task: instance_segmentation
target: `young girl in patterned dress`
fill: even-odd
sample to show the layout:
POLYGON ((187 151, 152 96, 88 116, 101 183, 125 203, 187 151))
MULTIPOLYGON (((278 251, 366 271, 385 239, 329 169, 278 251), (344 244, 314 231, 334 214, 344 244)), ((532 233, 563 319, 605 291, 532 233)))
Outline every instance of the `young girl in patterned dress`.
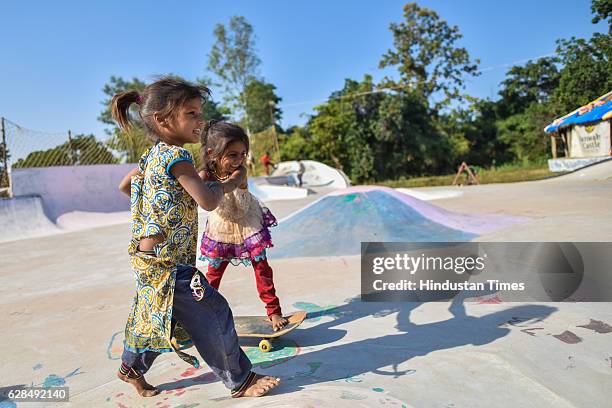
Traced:
POLYGON ((130 107, 136 103, 145 133, 155 144, 143 154, 138 166, 123 179, 119 187, 121 191, 131 196, 132 238, 128 250, 136 280, 137 290, 125 330, 124 350, 118 377, 134 386, 141 396, 154 396, 160 391, 146 382, 144 376, 159 353, 173 351, 196 368, 200 365, 196 358, 180 350, 194 344, 207 364, 231 391, 233 397, 264 395, 278 384, 278 379, 255 374, 251 370, 251 363, 238 344, 232 313, 225 299, 201 277, 195 266, 197 238, 197 205, 213 211, 226 193, 230 193, 246 179, 245 168, 238 168, 223 182, 203 182, 196 172, 190 152, 183 148, 184 143, 198 143, 202 127, 201 112, 202 100, 209 94, 209 90, 174 78, 163 78, 146 87, 142 95, 135 91, 121 93, 113 97, 111 104, 113 117, 122 128, 129 132, 131 128, 130 107))
MULTIPOLYGON (((246 180, 239 188, 224 196, 215 210, 209 213, 205 230, 203 234, 200 249, 200 259, 208 263, 207 279, 211 286, 218 290, 223 275, 229 263, 236 265, 252 265, 255 273, 256 284, 261 300, 266 304, 266 311, 274 330, 278 330, 287 324, 288 320, 282 316, 280 303, 275 291, 272 270, 267 261, 266 248, 273 247, 268 227, 276 225, 276 220, 269 210, 258 201, 248 190, 246 180)), ((229 178, 233 172, 242 167, 249 150, 249 140, 241 126, 225 122, 210 121, 203 127, 201 141, 201 154, 203 169, 200 174, 203 180, 223 182, 229 178)))

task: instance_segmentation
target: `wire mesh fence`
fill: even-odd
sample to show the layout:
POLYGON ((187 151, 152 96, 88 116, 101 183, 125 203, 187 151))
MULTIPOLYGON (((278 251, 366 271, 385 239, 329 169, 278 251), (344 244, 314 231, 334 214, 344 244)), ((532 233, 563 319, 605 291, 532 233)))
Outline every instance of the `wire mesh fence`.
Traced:
POLYGON ((28 129, 6 119, 2 119, 3 144, 7 158, 6 163, 8 168, 44 167, 73 165, 110 164, 121 161, 121 155, 110 147, 111 136, 102 141, 92 135, 74 134, 70 131, 62 133, 53 133, 28 129))
MULTIPOLYGON (((125 151, 132 146, 131 139, 120 134, 108 135, 101 139, 91 134, 74 134, 69 130, 61 133, 32 130, 19 125, 5 118, 0 118, 0 130, 1 134, 0 147, 0 196, 10 196, 11 178, 11 171, 22 168, 41 167, 87 165, 124 163, 134 159, 125 151)), ((147 143, 139 141, 141 146, 147 143)))
MULTIPOLYGON (((152 144, 145 136, 142 128, 136 126, 130 134, 118 131, 100 138, 90 134, 74 134, 70 131, 58 133, 33 130, 19 125, 5 118, 1 118, 0 129, 1 133, 0 148, 0 197, 10 196, 11 179, 10 174, 14 169, 37 167, 70 166, 127 163, 136 163, 142 154, 152 144)), ((269 152, 274 161, 278 161, 278 142, 274 130, 268 130, 251 136, 252 166, 249 170, 250 175, 264 174, 264 169, 259 159, 264 153, 269 152)), ((196 166, 200 165, 199 144, 184 146, 190 150, 194 158, 196 166)))

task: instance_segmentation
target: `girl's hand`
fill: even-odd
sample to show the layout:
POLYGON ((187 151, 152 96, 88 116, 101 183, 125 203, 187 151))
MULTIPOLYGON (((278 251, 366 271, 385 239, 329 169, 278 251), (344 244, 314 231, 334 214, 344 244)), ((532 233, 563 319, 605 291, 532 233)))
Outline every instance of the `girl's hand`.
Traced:
POLYGON ((247 170, 245 166, 243 165, 242 165, 232 173, 232 177, 234 176, 238 177, 245 182, 246 182, 247 178, 247 170))
POLYGON ((224 193, 228 193, 232 191, 241 185, 246 183, 247 177, 247 169, 243 166, 241 166, 231 174, 230 178, 222 183, 223 187, 224 193))
POLYGON ((118 187, 119 190, 123 193, 129 197, 131 194, 131 179, 134 175, 138 174, 140 170, 137 166, 136 168, 132 169, 121 181, 118 187))
POLYGON ((248 171, 246 167, 246 166, 242 165, 240 169, 236 170, 235 173, 244 170, 244 181, 240 184, 238 188, 243 189, 247 189, 248 187, 248 181, 247 183, 248 177, 248 171))

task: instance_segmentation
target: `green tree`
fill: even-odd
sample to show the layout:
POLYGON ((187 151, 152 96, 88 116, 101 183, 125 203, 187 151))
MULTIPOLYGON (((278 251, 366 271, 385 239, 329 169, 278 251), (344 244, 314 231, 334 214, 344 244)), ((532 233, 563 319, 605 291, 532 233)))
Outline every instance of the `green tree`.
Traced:
POLYGON ((275 86, 262 80, 254 79, 247 85, 242 98, 246 103, 246 114, 242 121, 249 130, 255 133, 260 132, 272 126, 272 117, 276 124, 282 117, 282 111, 278 105, 281 100, 275 93, 275 86))
POLYGON ((84 135, 80 134, 72 138, 72 141, 68 142, 68 146, 73 164, 78 165, 111 164, 118 163, 117 159, 103 142, 97 140, 94 135, 84 135))
MULTIPOLYGON (((591 101, 612 89, 612 39, 609 33, 595 33, 591 39, 572 38, 557 40, 557 57, 543 59, 520 66, 512 67, 508 72, 500 90, 500 100, 496 102, 497 119, 496 124, 497 142, 507 146, 507 153, 502 160, 508 161, 512 160, 524 162, 544 160, 549 154, 548 139, 542 129, 558 116, 565 114, 591 101)), ((593 22, 610 19, 612 2, 608 0, 593 0, 591 9, 595 15, 593 22)), ((484 133, 490 133, 482 128, 478 129, 484 133)))
POLYGON ((595 24, 602 20, 604 21, 608 20, 609 34, 612 34, 612 0, 592 0, 591 10, 594 16, 591 22, 595 24))
POLYGON ((312 137, 309 133, 309 128, 305 126, 301 127, 295 126, 287 129, 286 133, 279 134, 279 140, 281 160, 284 161, 301 160, 314 159, 312 137))
POLYGON ((464 161, 472 165, 487 167, 498 165, 511 161, 514 157, 508 150, 509 145, 498 139, 497 124, 498 118, 498 102, 488 100, 474 99, 470 105, 456 109, 450 113, 441 117, 442 128, 449 138, 452 146, 451 161, 456 164, 464 161))
POLYGON ((534 62, 529 60, 524 66, 514 66, 510 68, 506 74, 506 78, 501 83, 502 88, 499 93, 501 99, 498 103, 498 109, 500 116, 507 117, 524 111, 527 107, 533 103, 547 103, 556 89, 559 85, 559 71, 557 67, 558 59, 548 57, 546 58, 541 58, 534 62))
POLYGON ((72 165, 72 160, 69 149, 57 147, 43 151, 36 151, 29 153, 27 157, 18 160, 12 167, 17 168, 65 166, 72 165))
POLYGON ((112 164, 117 162, 116 158, 103 142, 98 141, 93 135, 81 135, 74 136, 71 140, 53 148, 42 151, 34 151, 24 158, 18 160, 13 166, 14 168, 45 167, 75 165, 112 164))
POLYGON ((497 102, 481 101, 475 104, 475 115, 471 121, 462 122, 466 127, 466 137, 470 142, 470 150, 466 157, 468 163, 483 166, 497 165, 515 161, 526 162, 543 160, 547 154, 546 148, 548 141, 542 129, 558 114, 552 102, 559 86, 560 76, 559 57, 546 57, 521 65, 513 66, 507 71, 505 79, 501 83, 500 98, 497 102))
POLYGON ((371 77, 366 75, 362 81, 346 80, 344 88, 340 91, 333 93, 328 102, 315 108, 317 113, 307 123, 306 137, 297 138, 294 142, 297 150, 301 149, 306 143, 311 147, 310 151, 302 150, 312 158, 342 169, 355 184, 372 180, 395 179, 404 176, 441 172, 451 169, 453 153, 459 148, 450 136, 440 128, 436 114, 416 92, 403 90, 392 92, 382 92, 373 82, 371 77))
POLYGON ((478 60, 472 63, 468 51, 464 48, 456 45, 462 37, 457 26, 449 26, 447 22, 441 19, 436 12, 427 8, 421 8, 415 3, 410 3, 404 6, 404 21, 390 25, 394 40, 394 49, 388 50, 379 63, 379 68, 398 67, 399 77, 397 81, 389 79, 385 80, 385 86, 396 87, 412 87, 420 97, 427 100, 436 93, 444 94, 443 100, 437 106, 441 106, 461 96, 461 91, 464 87, 464 76, 476 76, 478 60))
POLYGON ((452 159, 454 147, 451 139, 442 130, 435 112, 431 110, 417 93, 403 91, 387 97, 381 103, 376 133, 378 146, 376 154, 376 172, 378 179, 396 179, 400 177, 444 173, 452 168, 452 159))
POLYGON ((561 39, 557 41, 557 52, 563 65, 559 79, 559 85, 553 97, 554 106, 558 114, 563 114, 589 102, 606 93, 612 89, 612 35, 612 0, 592 0, 591 10, 594 15, 592 22, 596 23, 606 19, 609 27, 608 33, 596 33, 588 40, 579 38, 561 39))
POLYGON ((517 161, 525 163, 532 162, 540 162, 546 159, 550 150, 549 143, 549 137, 546 137, 542 129, 553 120, 556 115, 551 110, 549 106, 542 104, 532 103, 524 112, 513 115, 505 119, 498 121, 497 126, 499 140, 509 146, 508 150, 513 156, 513 161, 517 161))
MULTIPOLYGON (((252 25, 243 16, 233 16, 230 20, 227 28, 222 24, 216 24, 213 33, 216 40, 208 56, 208 68, 215 76, 224 90, 225 101, 231 109, 237 113, 237 117, 248 116, 246 97, 246 90, 249 83, 258 76, 258 68, 261 62, 256 53, 255 46, 255 37, 252 25)), ((249 123, 248 117, 245 122, 249 123)))
POLYGON ((573 110, 580 106, 588 103, 612 89, 612 37, 606 34, 597 33, 589 40, 573 38, 567 40, 559 40, 557 50, 563 67, 559 76, 559 85, 554 95, 553 100, 558 114, 563 114, 573 110))
POLYGON ((312 158, 343 170, 354 182, 361 182, 375 178, 374 167, 374 152, 370 146, 375 142, 374 131, 376 127, 378 116, 378 106, 384 97, 383 93, 371 93, 376 89, 371 77, 366 75, 361 83, 347 78, 343 89, 332 94, 327 103, 315 107, 316 114, 308 121, 308 131, 311 136, 312 150, 312 158))

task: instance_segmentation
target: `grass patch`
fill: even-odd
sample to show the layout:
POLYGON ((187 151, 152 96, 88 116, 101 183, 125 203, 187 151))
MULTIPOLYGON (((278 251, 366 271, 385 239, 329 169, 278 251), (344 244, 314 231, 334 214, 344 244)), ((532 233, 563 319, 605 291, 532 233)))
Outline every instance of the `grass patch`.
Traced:
MULTIPOLYGON (((550 172, 547 164, 512 164, 489 169, 477 168, 477 178, 481 184, 518 182, 543 179, 561 174, 550 172)), ((411 178, 401 178, 397 180, 389 180, 375 183, 375 184, 393 188, 406 187, 450 186, 456 174, 448 174, 450 175, 417 177, 411 178)), ((467 178, 465 172, 460 176, 459 183, 466 184, 467 178)))

